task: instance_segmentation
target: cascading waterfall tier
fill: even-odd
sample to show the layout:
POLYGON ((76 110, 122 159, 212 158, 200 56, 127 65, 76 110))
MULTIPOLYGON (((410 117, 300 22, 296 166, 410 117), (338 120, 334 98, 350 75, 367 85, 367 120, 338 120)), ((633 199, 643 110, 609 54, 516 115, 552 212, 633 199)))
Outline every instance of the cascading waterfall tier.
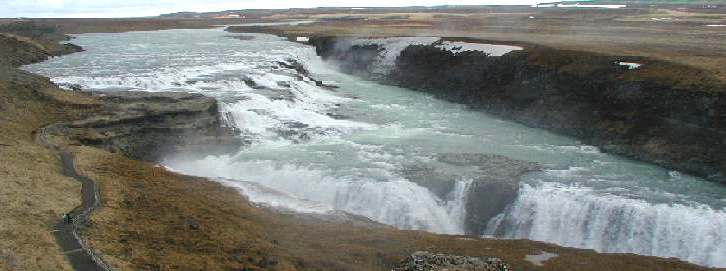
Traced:
POLYGON ((487 235, 508 238, 538 240, 567 246, 594 249, 601 252, 628 253, 674 257, 711 266, 722 266, 726 261, 726 213, 707 206, 687 206, 679 204, 649 203, 644 201, 600 193, 589 187, 544 182, 536 184, 523 186, 517 199, 506 212, 494 219, 487 230, 487 235))

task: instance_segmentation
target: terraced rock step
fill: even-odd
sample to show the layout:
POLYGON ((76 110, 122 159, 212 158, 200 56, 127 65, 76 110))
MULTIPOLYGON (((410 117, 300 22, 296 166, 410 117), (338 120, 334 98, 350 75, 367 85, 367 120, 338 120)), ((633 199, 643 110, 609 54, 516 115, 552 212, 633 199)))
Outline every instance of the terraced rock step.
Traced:
POLYGON ((120 152, 140 160, 156 161, 170 153, 192 155, 196 153, 218 153, 232 151, 243 144, 232 129, 222 128, 216 100, 202 95, 176 92, 157 92, 159 93, 115 91, 116 92, 96 92, 92 94, 102 103, 100 112, 87 119, 77 121, 56 127, 55 134, 64 135, 79 144, 94 146, 114 152, 120 152))

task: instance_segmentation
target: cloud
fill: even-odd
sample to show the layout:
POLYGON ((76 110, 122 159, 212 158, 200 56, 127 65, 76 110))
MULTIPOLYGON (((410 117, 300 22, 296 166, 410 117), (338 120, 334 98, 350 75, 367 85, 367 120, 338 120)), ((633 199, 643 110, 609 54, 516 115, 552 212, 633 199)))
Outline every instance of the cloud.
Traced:
POLYGON ((532 4, 537 1, 527 0, 493 0, 485 1, 463 0, 370 0, 366 1, 360 0, 280 0, 270 1, 248 0, 237 1, 229 0, 213 0, 209 1, 189 0, 126 0, 122 1, 114 0, 0 0, 0 17, 135 17, 154 16, 164 13, 183 11, 194 11, 198 12, 217 11, 232 9, 256 9, 260 8, 267 9, 325 7, 336 6, 340 7, 373 6, 387 7, 396 6, 422 6, 443 5, 447 4, 454 5, 502 4, 510 5, 517 4, 532 4))

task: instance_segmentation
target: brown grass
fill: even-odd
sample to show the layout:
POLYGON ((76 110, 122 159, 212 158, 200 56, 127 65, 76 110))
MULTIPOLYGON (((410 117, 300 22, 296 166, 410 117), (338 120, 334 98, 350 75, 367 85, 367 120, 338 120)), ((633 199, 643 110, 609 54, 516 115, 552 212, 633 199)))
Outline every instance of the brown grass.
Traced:
POLYGON ((568 50, 592 52, 600 54, 649 57, 653 59, 672 62, 703 70, 715 78, 726 81, 726 27, 707 27, 706 24, 726 24, 726 13, 701 13, 641 8, 614 10, 574 10, 506 8, 474 10, 467 13, 430 14, 412 13, 396 13, 397 19, 386 19, 386 14, 357 14, 358 20, 339 20, 344 14, 329 14, 310 16, 319 19, 327 19, 318 24, 293 26, 277 26, 270 32, 297 35, 366 36, 384 37, 389 36, 421 36, 466 37, 505 42, 524 42, 568 50), (652 21, 653 17, 668 17, 674 20, 666 22, 652 21), (399 18, 403 16, 410 16, 406 21, 399 18))
POLYGON ((80 183, 61 174, 58 157, 51 151, 34 143, 33 131, 48 124, 75 118, 83 113, 78 104, 88 104, 89 100, 85 96, 59 91, 38 76, 35 83, 28 85, 26 81, 18 79, 19 75, 15 69, 0 67, 0 97, 0 188, 0 213, 2 217, 0 223, 0 270, 71 270, 60 251, 51 232, 51 228, 64 212, 71 210, 80 204, 80 183))

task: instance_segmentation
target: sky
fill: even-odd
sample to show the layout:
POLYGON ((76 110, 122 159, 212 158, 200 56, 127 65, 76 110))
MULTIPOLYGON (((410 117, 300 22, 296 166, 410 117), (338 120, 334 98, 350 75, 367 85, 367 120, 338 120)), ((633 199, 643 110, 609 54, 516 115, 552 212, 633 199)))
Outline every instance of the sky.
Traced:
POLYGON ((0 0, 0 18, 29 17, 134 17, 155 16, 161 14, 183 11, 205 12, 210 11, 220 11, 234 9, 254 9, 261 8, 270 9, 326 7, 374 7, 410 6, 459 5, 480 5, 484 4, 503 5, 530 5, 539 1, 533 0, 400 0, 271 0, 265 1, 257 0, 152 0, 20 0, 0 0))

